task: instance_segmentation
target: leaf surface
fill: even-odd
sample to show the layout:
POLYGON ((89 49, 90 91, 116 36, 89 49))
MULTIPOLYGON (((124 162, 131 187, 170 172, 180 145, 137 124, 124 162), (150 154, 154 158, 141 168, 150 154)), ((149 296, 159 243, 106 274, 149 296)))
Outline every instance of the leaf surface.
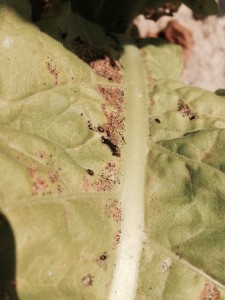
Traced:
POLYGON ((0 36, 1 57, 0 78, 0 200, 1 217, 0 232, 2 246, 0 254, 0 288, 3 295, 16 299, 14 281, 16 277, 19 299, 61 299, 112 299, 116 300, 135 299, 206 299, 212 296, 216 299, 225 299, 224 254, 224 176, 225 162, 223 156, 224 151, 225 105, 223 97, 196 88, 188 87, 177 81, 182 68, 181 53, 179 47, 158 43, 139 44, 139 48, 129 41, 106 37, 103 31, 78 16, 74 19, 66 3, 61 15, 55 19, 42 21, 40 27, 62 42, 64 46, 20 16, 2 1, 0 8, 1 31, 0 36), (57 27, 57 23, 67 34, 66 38, 57 27), (118 43, 122 43, 122 50, 118 50, 118 43), (74 20, 71 29, 68 20, 74 20))

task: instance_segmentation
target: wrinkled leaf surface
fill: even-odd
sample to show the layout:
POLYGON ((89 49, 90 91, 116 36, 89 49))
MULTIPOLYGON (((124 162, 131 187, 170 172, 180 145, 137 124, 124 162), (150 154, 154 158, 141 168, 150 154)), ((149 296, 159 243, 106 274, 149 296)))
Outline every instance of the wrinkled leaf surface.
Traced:
POLYGON ((26 5, 23 11, 27 20, 1 0, 0 11, 0 169, 1 249, 0 290, 5 299, 46 299, 164 299, 225 299, 224 287, 225 283, 224 221, 225 211, 225 161, 223 156, 225 144, 225 106, 224 97, 182 84, 178 80, 182 68, 181 51, 178 47, 157 43, 136 46, 129 41, 123 41, 118 37, 107 38, 101 29, 72 14, 67 3, 61 15, 51 20, 41 21, 39 25, 42 31, 28 21, 30 12, 26 5))

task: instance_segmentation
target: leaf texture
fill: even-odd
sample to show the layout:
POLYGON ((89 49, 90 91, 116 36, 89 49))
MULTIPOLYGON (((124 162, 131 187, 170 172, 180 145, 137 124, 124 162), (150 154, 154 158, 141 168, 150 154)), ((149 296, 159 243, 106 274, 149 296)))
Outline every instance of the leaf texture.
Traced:
MULTIPOLYGON (((27 300, 50 299, 112 299, 116 300, 135 299, 225 299, 224 286, 224 230, 224 153, 225 103, 223 97, 196 88, 188 87, 178 81, 182 68, 181 51, 178 47, 164 44, 160 41, 135 44, 118 36, 109 37, 98 27, 71 13, 69 6, 65 4, 62 14, 55 18, 38 22, 42 32, 8 5, 0 1, 0 50, 1 54, 0 75, 0 221, 0 292, 5 298, 27 300)), ((23 14, 29 19, 30 12, 26 5, 23 14)))

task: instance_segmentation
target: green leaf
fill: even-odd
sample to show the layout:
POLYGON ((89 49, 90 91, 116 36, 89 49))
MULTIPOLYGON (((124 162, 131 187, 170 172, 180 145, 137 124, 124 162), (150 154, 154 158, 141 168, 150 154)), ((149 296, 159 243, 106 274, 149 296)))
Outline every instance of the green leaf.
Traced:
POLYGON ((224 161, 223 157, 224 149, 224 131, 225 125, 224 118, 221 112, 225 105, 224 101, 217 96, 199 89, 186 87, 178 87, 176 82, 163 82, 157 82, 151 93, 150 110, 151 117, 149 126, 150 138, 146 184, 145 215, 147 236, 144 245, 141 262, 143 275, 140 276, 137 300, 146 295, 150 299, 198 299, 201 287, 209 290, 207 295, 212 294, 216 298, 216 294, 220 293, 220 299, 224 299, 224 286, 225 280, 223 266, 225 259, 222 249, 224 248, 224 205, 224 161), (208 287, 206 282, 211 282, 208 287), (155 121, 160 119, 160 123, 155 121), (148 273, 148 277, 144 276, 148 273))
POLYGON ((225 177, 224 143, 225 139, 224 97, 195 88, 188 87, 178 81, 182 66, 181 51, 179 47, 150 40, 136 44, 120 36, 107 37, 102 29, 71 13, 69 5, 65 4, 57 17, 39 22, 42 32, 13 9, 1 0, 0 5, 0 61, 0 212, 0 294, 3 299, 23 300, 56 299, 115 299, 185 299, 225 299, 224 253, 225 177))
POLYGON ((142 50, 142 54, 149 82, 152 78, 153 80, 168 79, 176 79, 178 80, 182 71, 183 67, 182 51, 181 47, 177 47, 176 45, 171 44, 167 44, 162 40, 153 38, 151 39, 146 38, 138 41, 138 47, 142 50))

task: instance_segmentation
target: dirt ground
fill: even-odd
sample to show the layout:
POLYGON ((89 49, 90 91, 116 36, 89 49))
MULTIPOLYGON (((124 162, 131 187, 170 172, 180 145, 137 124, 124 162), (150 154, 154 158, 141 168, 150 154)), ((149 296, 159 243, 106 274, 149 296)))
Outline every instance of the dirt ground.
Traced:
MULTIPOLYGON (((223 1, 220 1, 224 7, 221 7, 220 12, 221 16, 210 16, 203 20, 196 20, 194 19, 191 11, 185 6, 183 4, 173 18, 192 32, 194 44, 189 54, 182 76, 181 80, 186 83, 195 86, 203 88, 207 90, 214 91, 220 88, 225 88, 225 12, 225 5, 223 1)), ((138 16, 134 23, 138 26, 140 36, 144 37, 150 33, 156 34, 162 30, 164 30, 171 18, 172 17, 164 17, 155 22, 149 20, 145 20, 143 16, 138 16)))

